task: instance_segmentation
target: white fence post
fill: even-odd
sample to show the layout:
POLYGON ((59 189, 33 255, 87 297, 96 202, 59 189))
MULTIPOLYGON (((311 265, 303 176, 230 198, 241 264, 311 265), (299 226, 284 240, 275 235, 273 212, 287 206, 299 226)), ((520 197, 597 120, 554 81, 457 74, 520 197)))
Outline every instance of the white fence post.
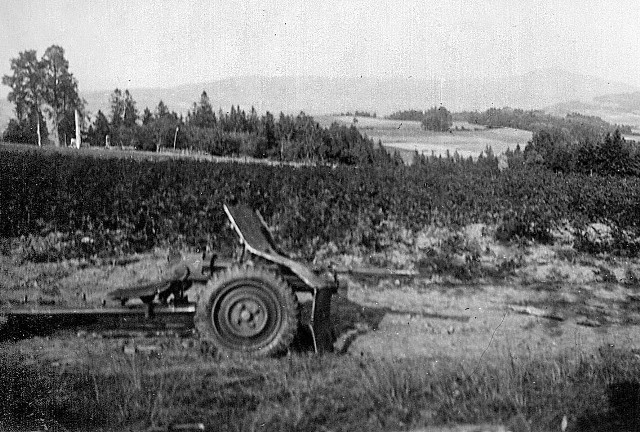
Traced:
POLYGON ((75 113, 75 140, 76 148, 80 149, 81 145, 81 141, 80 122, 80 116, 78 111, 76 108, 75 113))

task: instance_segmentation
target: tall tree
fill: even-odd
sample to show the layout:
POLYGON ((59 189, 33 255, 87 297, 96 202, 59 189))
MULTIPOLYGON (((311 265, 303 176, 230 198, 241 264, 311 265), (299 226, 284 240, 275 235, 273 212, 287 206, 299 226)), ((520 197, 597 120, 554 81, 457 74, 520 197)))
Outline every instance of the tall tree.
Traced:
POLYGON ((2 81, 3 84, 9 86, 11 90, 8 95, 8 100, 15 104, 15 113, 17 121, 14 125, 13 129, 23 131, 26 139, 32 139, 35 143, 39 124, 43 127, 43 121, 40 108, 42 97, 44 82, 44 76, 41 62, 39 61, 35 50, 28 50, 20 53, 17 58, 11 59, 11 66, 12 74, 3 76, 2 81))
POLYGON ((143 110, 142 122, 144 126, 151 124, 153 121, 153 115, 147 106, 146 108, 145 106, 144 112, 143 110))
POLYGON ((156 108, 156 118, 159 119, 166 116, 170 114, 168 108, 161 99, 156 108))
POLYGON ((136 104, 133 98, 128 89, 124 92, 124 103, 123 122, 124 126, 129 127, 135 127, 138 119, 138 112, 136 108, 136 104))
POLYGON ((111 121, 112 127, 117 128, 122 124, 124 120, 125 106, 125 101, 121 90, 117 88, 111 93, 110 99, 111 121))
POLYGON ((442 107, 434 107, 429 110, 425 113, 424 117, 421 123, 422 128, 426 130, 438 131, 443 132, 449 130, 452 125, 452 115, 445 107, 441 106, 442 107))
POLYGON ((156 144, 156 151, 159 151, 161 147, 166 146, 173 142, 174 135, 179 124, 178 117, 174 112, 172 114, 161 99, 156 108, 156 117, 152 125, 152 127, 156 144))
POLYGON ((75 120, 75 110, 83 111, 84 103, 79 96, 77 81, 69 71, 69 64, 64 55, 64 49, 57 45, 53 45, 45 51, 41 61, 43 80, 43 91, 42 96, 43 102, 47 104, 46 110, 52 125, 51 135, 54 145, 59 146, 59 135, 69 138, 74 135, 75 120))
POLYGON ((94 137, 94 141, 93 145, 101 146, 105 146, 105 137, 110 134, 110 127, 109 122, 107 118, 100 109, 97 114, 93 125, 94 137))
POLYGON ((211 128, 215 127, 216 123, 216 117, 206 91, 203 91, 201 95, 199 104, 194 104, 193 110, 190 114, 189 119, 190 123, 194 126, 207 128, 211 128))

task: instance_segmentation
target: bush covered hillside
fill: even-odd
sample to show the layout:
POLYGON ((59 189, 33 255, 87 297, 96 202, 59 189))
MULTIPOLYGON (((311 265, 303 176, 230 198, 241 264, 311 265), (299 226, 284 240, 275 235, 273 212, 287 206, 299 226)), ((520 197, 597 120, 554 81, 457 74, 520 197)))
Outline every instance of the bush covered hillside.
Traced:
POLYGON ((563 173, 554 174, 542 167, 517 162, 522 155, 513 156, 510 168, 500 172, 496 158, 483 157, 477 161, 453 159, 423 158, 414 166, 304 167, 186 161, 152 161, 97 158, 35 152, 3 152, 0 162, 0 234, 4 239, 25 236, 32 260, 48 260, 71 256, 111 256, 171 244, 196 245, 224 243, 222 202, 242 201, 261 211, 286 247, 310 259, 319 245, 333 243, 341 252, 355 249, 373 251, 389 247, 390 226, 415 232, 427 225, 456 227, 474 223, 494 224, 501 239, 531 239, 543 242, 553 242, 553 229, 570 225, 579 237, 590 223, 601 222, 611 226, 614 241, 605 245, 591 245, 586 238, 576 246, 592 250, 596 247, 626 254, 637 254, 639 249, 637 211, 640 206, 640 179, 563 173))
POLYGON ((590 116, 577 113, 572 113, 562 117, 549 114, 541 110, 525 110, 506 107, 504 108, 490 108, 483 112, 476 111, 455 113, 454 120, 463 120, 473 124, 478 124, 490 127, 509 127, 537 132, 543 129, 563 129, 581 138, 593 138, 619 130, 623 133, 631 133, 631 125, 613 125, 596 116, 590 116))

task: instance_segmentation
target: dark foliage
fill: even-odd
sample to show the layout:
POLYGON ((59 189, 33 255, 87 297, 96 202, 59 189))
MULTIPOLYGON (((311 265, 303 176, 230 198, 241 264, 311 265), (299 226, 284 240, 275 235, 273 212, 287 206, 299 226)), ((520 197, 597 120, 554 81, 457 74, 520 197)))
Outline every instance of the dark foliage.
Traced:
MULTIPOLYGON (((37 116, 34 115, 26 120, 20 122, 15 119, 11 119, 7 127, 2 136, 3 141, 27 144, 31 144, 38 145, 37 128, 37 123, 38 121, 37 116)), ((44 139, 48 134, 47 131, 46 122, 41 117, 40 124, 41 135, 44 139)))
POLYGON ((555 129, 551 130, 543 130, 534 134, 532 139, 526 147, 524 152, 525 160, 529 163, 540 164, 556 172, 576 172, 589 175, 596 174, 608 176, 617 176, 624 177, 640 175, 640 152, 634 144, 626 142, 617 129, 613 134, 608 133, 602 138, 596 141, 589 140, 581 141, 565 131, 555 129))
POLYGON ((333 242, 343 251, 359 248, 374 249, 378 247, 379 227, 386 221, 394 221, 415 232, 429 224, 454 227, 474 223, 501 224, 501 236, 506 240, 521 238, 549 241, 550 231, 558 222, 567 221, 577 227, 593 222, 603 222, 638 236, 637 209, 640 205, 640 180, 573 174, 551 174, 544 168, 522 164, 500 173, 494 158, 483 158, 478 161, 432 158, 410 167, 392 165, 345 167, 276 167, 255 164, 198 162, 185 160, 143 161, 67 156, 37 152, 3 152, 0 165, 0 235, 5 238, 62 233, 69 247, 63 255, 115 255, 175 243, 197 246, 204 242, 217 246, 234 238, 226 231, 222 203, 240 201, 260 210, 274 228, 284 247, 310 258, 321 244, 333 242))
POLYGON ((612 133, 617 129, 624 133, 631 133, 631 127, 626 125, 613 125, 595 116, 588 116, 577 113, 572 113, 562 117, 552 115, 540 110, 525 110, 506 107, 504 108, 491 108, 483 112, 464 112, 455 114, 456 119, 490 127, 508 127, 537 132, 541 130, 550 128, 564 130, 579 139, 586 139, 590 137, 596 139, 608 132, 612 133))
POLYGON ((445 107, 442 106, 438 107, 433 107, 426 111, 414 110, 410 110, 400 111, 393 113, 387 117, 389 119, 407 121, 419 121, 423 129, 428 130, 442 132, 448 131, 452 125, 452 115, 445 107))
POLYGON ((296 116, 281 114, 277 118, 269 112, 260 117, 253 107, 248 114, 238 106, 232 106, 229 112, 214 112, 206 92, 202 93, 199 103, 195 103, 185 119, 170 110, 161 100, 153 113, 146 107, 139 124, 135 102, 128 90, 123 93, 117 88, 111 96, 111 120, 109 124, 104 115, 99 113, 89 133, 89 140, 94 145, 103 145, 108 134, 112 146, 132 147, 140 150, 157 151, 164 149, 186 150, 206 153, 218 156, 246 156, 287 161, 302 161, 326 164, 387 164, 392 159, 382 147, 361 134, 354 126, 348 127, 336 123, 324 129, 311 117, 302 112, 296 116))

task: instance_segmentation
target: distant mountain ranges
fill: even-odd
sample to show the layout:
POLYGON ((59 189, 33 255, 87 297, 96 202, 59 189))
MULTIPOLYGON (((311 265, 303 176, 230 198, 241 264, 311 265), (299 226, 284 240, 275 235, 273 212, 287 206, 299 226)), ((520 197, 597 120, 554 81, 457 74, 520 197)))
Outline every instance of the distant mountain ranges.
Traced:
MULTIPOLYGON (((551 113, 562 115, 573 112, 599 116, 608 121, 634 125, 640 129, 640 88, 621 83, 611 82, 599 78, 553 69, 547 69, 516 76, 479 78, 458 80, 434 80, 411 77, 402 78, 318 77, 263 77, 255 76, 232 78, 207 83, 180 85, 171 88, 129 89, 141 114, 146 106, 153 111, 161 99, 172 110, 185 115, 199 99, 203 89, 207 92, 215 109, 229 110, 232 104, 248 111, 253 105, 260 115, 268 110, 276 114, 280 112, 295 114, 301 111, 313 115, 360 111, 378 112, 379 116, 406 109, 426 109, 441 103, 451 111, 474 110, 483 111, 491 107, 509 107, 527 109, 544 109, 551 113)), ((89 113, 94 114, 100 109, 108 116, 110 90, 83 92, 89 113)), ((14 107, 3 99, 0 103, 0 129, 4 129, 14 107)))

